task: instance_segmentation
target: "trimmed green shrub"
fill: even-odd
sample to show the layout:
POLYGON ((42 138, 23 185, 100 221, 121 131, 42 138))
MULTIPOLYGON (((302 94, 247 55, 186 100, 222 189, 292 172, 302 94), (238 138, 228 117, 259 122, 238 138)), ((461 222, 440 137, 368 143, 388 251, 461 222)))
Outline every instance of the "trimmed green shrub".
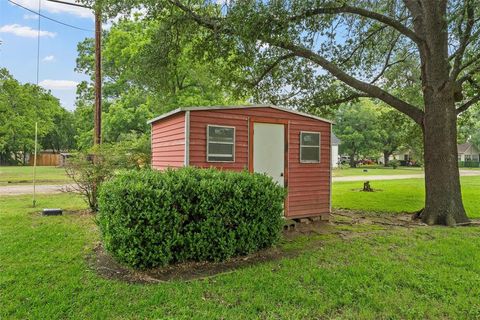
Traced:
POLYGON ((97 218, 105 248, 119 261, 135 268, 148 268, 186 261, 222 261, 234 256, 248 254, 273 245, 279 238, 283 222, 283 205, 286 191, 277 185, 267 175, 187 167, 182 169, 161 171, 149 170, 124 171, 102 185, 99 196, 99 214, 97 218))

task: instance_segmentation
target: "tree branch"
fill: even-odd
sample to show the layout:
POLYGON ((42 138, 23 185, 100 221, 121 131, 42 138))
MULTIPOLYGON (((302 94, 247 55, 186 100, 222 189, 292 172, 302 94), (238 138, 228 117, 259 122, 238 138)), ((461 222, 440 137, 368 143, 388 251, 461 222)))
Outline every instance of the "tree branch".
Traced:
POLYGON ((383 75, 387 69, 399 63, 405 62, 409 55, 408 55, 403 58, 390 63, 384 65, 384 67, 380 73, 370 82, 372 84, 376 82, 382 75, 383 77, 383 75))
POLYGON ((291 21, 297 20, 324 14, 331 14, 346 13, 355 14, 364 17, 372 19, 378 21, 395 29, 402 34, 406 36, 419 45, 423 40, 414 31, 408 28, 402 24, 398 21, 392 18, 382 14, 364 9, 347 5, 344 5, 339 7, 326 7, 311 9, 304 12, 298 15, 292 16, 288 19, 291 21))
POLYGON ((473 105, 480 101, 480 94, 479 94, 475 96, 470 100, 466 102, 462 105, 456 109, 456 111, 457 115, 467 110, 473 105))
POLYGON ((462 71, 467 68, 474 64, 478 61, 480 61, 480 52, 478 52, 478 53, 471 58, 471 59, 466 62, 461 66, 460 71, 462 71))
POLYGON ((353 57, 353 56, 358 50, 360 48, 372 37, 379 32, 383 30, 388 26, 384 25, 372 32, 366 37, 360 41, 356 47, 352 50, 348 56, 340 61, 341 64, 345 63, 353 57))
POLYGON ((459 79, 458 78, 457 83, 461 84, 470 79, 476 72, 480 72, 480 65, 478 65, 465 74, 459 79))
POLYGON ((368 94, 364 93, 354 93, 350 95, 349 96, 332 100, 326 101, 324 101, 318 104, 315 104, 315 106, 319 107, 323 106, 336 105, 354 100, 360 98, 372 98, 372 96, 368 94))
POLYGON ((296 56, 292 53, 288 53, 288 54, 283 55, 278 58, 262 72, 262 74, 252 83, 252 87, 256 87, 264 78, 267 75, 281 62, 290 58, 292 58, 296 56))
POLYGON ((278 99, 272 98, 270 98, 270 101, 273 105, 278 104, 291 99, 293 98, 302 92, 302 89, 300 89, 295 92, 293 92, 283 97, 278 99))
MULTIPOLYGON (((383 101, 394 108, 410 117, 419 125, 423 125, 424 112, 412 105, 394 96, 377 86, 361 81, 346 73, 337 66, 320 55, 302 46, 280 40, 269 38, 263 38, 259 37, 260 40, 269 44, 289 51, 297 56, 310 60, 329 72, 330 74, 351 87, 383 101)), ((214 31, 219 31, 230 35, 235 34, 235 32, 219 25, 213 20, 199 15, 188 7, 184 5, 178 0, 167 0, 172 4, 176 6, 190 16, 195 21, 199 24, 214 31)))
POLYGON ((375 76, 373 80, 369 82, 372 84, 376 82, 384 73, 389 67, 395 64, 400 62, 401 61, 397 61, 393 63, 390 63, 391 56, 396 45, 398 40, 399 40, 399 36, 397 36, 395 40, 392 43, 386 57, 384 65, 382 69, 377 76, 375 76))
POLYGON ((272 45, 294 52, 296 56, 305 58, 317 64, 329 72, 335 77, 353 88, 363 92, 371 96, 379 99, 410 117, 417 123, 421 125, 423 121, 424 112, 412 105, 394 96, 377 86, 364 82, 353 77, 342 70, 337 66, 320 55, 304 47, 297 45, 272 39, 268 40, 264 40, 272 45))
MULTIPOLYGON (((463 56, 470 39, 471 34, 474 24, 475 20, 474 15, 474 9, 472 6, 472 2, 467 0, 466 3, 466 15, 467 17, 465 29, 463 32, 460 32, 460 43, 459 47, 454 54, 455 56, 454 62, 450 77, 453 82, 456 79, 461 71, 461 63, 463 59, 463 56)), ((458 29, 461 30, 461 22, 458 29)))

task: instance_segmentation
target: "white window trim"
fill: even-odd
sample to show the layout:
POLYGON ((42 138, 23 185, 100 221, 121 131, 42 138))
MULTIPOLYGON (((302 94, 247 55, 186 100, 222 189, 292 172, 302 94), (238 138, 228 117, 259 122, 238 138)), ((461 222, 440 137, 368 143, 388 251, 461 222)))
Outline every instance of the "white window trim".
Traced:
POLYGON ((321 132, 307 131, 300 131, 299 140, 300 140, 299 147, 299 157, 300 163, 320 163, 321 161, 321 132), (314 160, 302 160, 302 152, 301 154, 302 147, 309 147, 318 148, 319 150, 319 159, 318 161, 314 160), (319 138, 319 145, 317 146, 302 145, 302 134, 305 134, 303 133, 314 134, 318 134, 319 138))
POLYGON ((236 128, 233 126, 231 126, 210 124, 208 125, 207 126, 207 136, 206 145, 207 143, 206 161, 209 163, 231 163, 235 162, 235 158, 236 132, 236 128), (228 142, 212 142, 212 143, 233 145, 233 160, 209 160, 209 157, 230 157, 230 155, 218 154, 210 154, 209 149, 209 145, 210 141, 209 140, 210 136, 209 135, 210 127, 214 127, 229 128, 233 129, 233 141, 232 143, 228 142))

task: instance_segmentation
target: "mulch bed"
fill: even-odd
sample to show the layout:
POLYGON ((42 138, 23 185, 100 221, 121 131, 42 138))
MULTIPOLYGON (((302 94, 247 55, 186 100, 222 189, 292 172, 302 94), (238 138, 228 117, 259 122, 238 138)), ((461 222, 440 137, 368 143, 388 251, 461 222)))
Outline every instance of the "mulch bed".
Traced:
POLYGON ((91 267, 100 275, 109 279, 115 279, 131 283, 154 283, 165 282, 175 280, 181 280, 186 281, 196 279, 206 279, 219 274, 225 274, 233 271, 237 269, 259 264, 264 262, 276 260, 286 256, 282 251, 276 248, 265 250, 246 256, 233 258, 223 262, 188 262, 176 264, 161 268, 157 268, 145 270, 134 270, 124 266, 115 261, 103 248, 99 243, 95 248, 93 253, 87 259, 91 267))

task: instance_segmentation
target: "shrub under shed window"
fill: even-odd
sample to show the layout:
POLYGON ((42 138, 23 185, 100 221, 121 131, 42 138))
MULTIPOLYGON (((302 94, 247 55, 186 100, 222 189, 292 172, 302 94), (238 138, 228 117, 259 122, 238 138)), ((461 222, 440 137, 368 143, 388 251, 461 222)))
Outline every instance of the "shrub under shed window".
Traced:
POLYGON ((212 162, 234 162, 235 142, 235 127, 207 125, 207 161, 212 162))
POLYGON ((320 163, 320 132, 306 132, 302 131, 300 134, 300 163, 320 163))

